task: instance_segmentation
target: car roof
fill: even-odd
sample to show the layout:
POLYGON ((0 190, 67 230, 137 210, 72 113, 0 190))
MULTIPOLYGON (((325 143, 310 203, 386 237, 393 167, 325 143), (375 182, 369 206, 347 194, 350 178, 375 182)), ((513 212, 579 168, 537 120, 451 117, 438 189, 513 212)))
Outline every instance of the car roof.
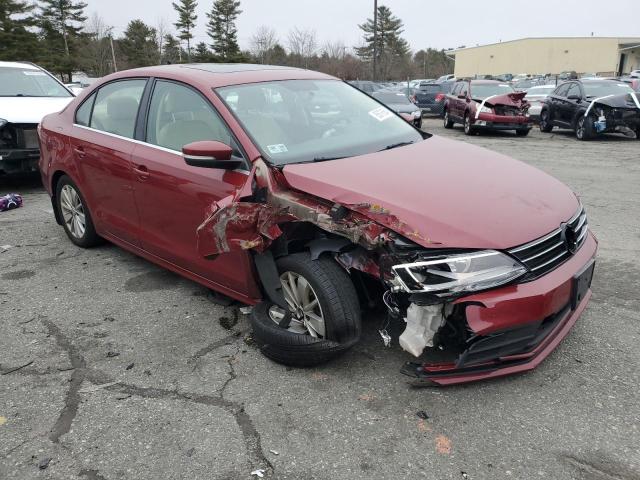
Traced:
POLYGON ((200 84, 212 88, 250 83, 286 80, 307 79, 311 80, 326 79, 339 80, 336 78, 319 72, 291 67, 251 64, 181 64, 146 67, 123 71, 104 77, 101 83, 122 78, 143 76, 164 78, 200 84))
POLYGON ((495 80, 471 80, 471 83, 476 85, 483 84, 487 84, 489 85, 494 84, 498 84, 505 83, 495 80))
POLYGON ((0 61, 0 67, 6 67, 21 68, 31 70, 41 70, 41 68, 35 65, 30 63, 18 62, 14 62, 0 61))

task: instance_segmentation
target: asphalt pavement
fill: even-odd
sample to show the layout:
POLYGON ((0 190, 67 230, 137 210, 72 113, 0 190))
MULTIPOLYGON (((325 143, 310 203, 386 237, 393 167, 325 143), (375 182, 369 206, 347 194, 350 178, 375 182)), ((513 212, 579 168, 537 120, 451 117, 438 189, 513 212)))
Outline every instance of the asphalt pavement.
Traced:
POLYGON ((528 374, 458 387, 414 389, 398 371, 410 357, 397 346, 385 349, 378 334, 379 318, 365 318, 364 340, 340 360, 314 369, 290 369, 265 359, 251 342, 248 318, 235 306, 220 306, 208 290, 109 244, 87 251, 73 246, 54 220, 50 202, 37 177, 0 178, 0 193, 16 192, 24 195, 24 208, 0 214, 0 479, 251 479, 259 472, 269 479, 550 479, 625 480, 640 479, 640 303, 637 296, 640 283, 640 141, 614 136, 579 143, 569 132, 541 133, 535 129, 527 139, 508 133, 465 137, 460 127, 444 131, 440 119, 426 119, 426 131, 480 145, 534 165, 564 181, 580 194, 600 245, 590 306, 565 341, 538 369, 528 374))

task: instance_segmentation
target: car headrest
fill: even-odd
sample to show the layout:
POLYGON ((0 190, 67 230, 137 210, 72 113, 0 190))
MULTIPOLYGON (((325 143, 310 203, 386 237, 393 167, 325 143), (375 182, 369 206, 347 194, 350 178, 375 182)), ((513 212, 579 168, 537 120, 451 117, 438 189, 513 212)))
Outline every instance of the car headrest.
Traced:
POLYGON ((136 117, 138 109, 138 103, 133 97, 117 97, 113 98, 109 98, 107 102, 107 115, 113 120, 130 120, 136 117))

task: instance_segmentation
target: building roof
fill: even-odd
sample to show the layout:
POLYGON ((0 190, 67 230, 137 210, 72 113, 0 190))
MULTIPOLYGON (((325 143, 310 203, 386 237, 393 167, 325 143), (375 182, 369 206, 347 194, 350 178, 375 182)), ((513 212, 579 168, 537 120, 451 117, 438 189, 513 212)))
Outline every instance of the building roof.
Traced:
POLYGON ((612 39, 616 39, 620 45, 640 45, 640 37, 597 37, 593 36, 583 37, 561 37, 527 37, 500 42, 453 49, 446 51, 447 55, 455 55, 457 52, 467 50, 492 46, 513 43, 534 40, 593 40, 612 39))

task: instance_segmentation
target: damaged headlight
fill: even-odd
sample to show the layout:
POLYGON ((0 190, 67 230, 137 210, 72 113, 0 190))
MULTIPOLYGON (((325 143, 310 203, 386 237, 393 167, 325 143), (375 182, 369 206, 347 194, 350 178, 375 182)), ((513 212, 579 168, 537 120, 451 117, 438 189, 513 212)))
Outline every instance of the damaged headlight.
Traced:
POLYGON ((489 114, 493 113, 493 110, 491 108, 484 106, 483 106, 479 108, 479 112, 482 113, 489 113, 489 114))
POLYGON ((396 279, 402 290, 411 293, 431 293, 440 297, 488 289, 508 283, 526 273, 526 268, 516 260, 502 253, 492 250, 486 250, 472 253, 431 256, 417 262, 397 265, 391 267, 396 279))
POLYGON ((413 112, 413 117, 416 118, 420 118, 422 116, 422 112, 419 110, 413 112))

